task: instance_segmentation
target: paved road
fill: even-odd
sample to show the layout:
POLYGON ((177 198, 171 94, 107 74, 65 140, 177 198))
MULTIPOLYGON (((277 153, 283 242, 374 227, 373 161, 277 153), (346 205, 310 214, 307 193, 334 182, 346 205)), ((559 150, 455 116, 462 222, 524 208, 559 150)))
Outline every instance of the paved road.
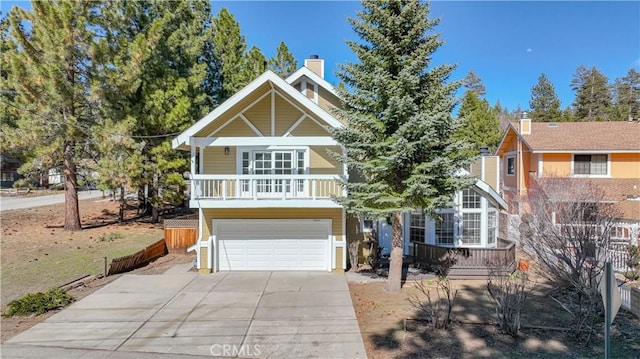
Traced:
MULTIPOLYGON (((30 197, 0 197, 0 211, 19 209, 30 208, 55 204, 64 202, 64 193, 60 194, 30 197)), ((81 191, 77 194, 80 200, 92 198, 102 197, 102 191, 93 190, 91 191, 81 191)))
POLYGON ((116 358, 181 357, 186 354, 201 357, 282 358, 367 358, 354 310, 345 275, 322 272, 231 272, 202 275, 186 271, 191 265, 179 265, 163 275, 126 275, 39 324, 3 343, 2 358, 116 358))

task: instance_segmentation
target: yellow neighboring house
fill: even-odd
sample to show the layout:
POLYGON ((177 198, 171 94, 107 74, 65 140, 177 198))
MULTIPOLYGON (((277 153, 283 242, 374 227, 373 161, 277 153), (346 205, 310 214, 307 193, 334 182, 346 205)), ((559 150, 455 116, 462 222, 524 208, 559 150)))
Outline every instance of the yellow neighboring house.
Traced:
POLYGON ((512 214, 517 214, 522 210, 519 204, 536 178, 553 177, 563 177, 594 182, 598 184, 605 194, 605 200, 617 202, 623 213, 623 221, 635 223, 636 229, 640 220, 640 125, 639 121, 619 122, 532 122, 525 114, 521 120, 510 124, 497 151, 500 161, 500 188, 512 214))
POLYGON ((197 266, 202 273, 223 270, 343 270, 346 266, 345 210, 331 198, 345 195, 339 181, 347 176, 346 169, 331 153, 342 155, 342 149, 328 132, 328 128, 344 126, 331 115, 331 109, 340 103, 333 87, 324 78, 324 61, 313 55, 303 67, 284 80, 270 70, 264 73, 173 140, 173 148, 191 151, 191 189, 190 208, 198 208, 200 226, 198 243, 189 250, 197 250, 197 266))

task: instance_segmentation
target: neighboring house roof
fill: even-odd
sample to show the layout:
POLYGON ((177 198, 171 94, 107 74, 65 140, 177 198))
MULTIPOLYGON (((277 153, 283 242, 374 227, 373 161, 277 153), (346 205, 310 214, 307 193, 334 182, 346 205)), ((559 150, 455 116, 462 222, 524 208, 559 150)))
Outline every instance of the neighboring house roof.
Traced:
POLYGON ((194 136, 227 111, 231 109, 242 100, 267 83, 288 95, 330 126, 336 128, 344 127, 344 125, 324 110, 318 105, 298 91, 288 83, 270 70, 268 70, 246 86, 189 128, 172 140, 172 148, 177 148, 187 143, 190 137, 194 136))
POLYGON ((511 122, 506 134, 498 150, 499 155, 504 152, 503 146, 514 134, 520 137, 532 152, 566 152, 599 151, 640 152, 640 122, 562 122, 556 123, 531 121, 531 134, 520 134, 519 122, 511 122))

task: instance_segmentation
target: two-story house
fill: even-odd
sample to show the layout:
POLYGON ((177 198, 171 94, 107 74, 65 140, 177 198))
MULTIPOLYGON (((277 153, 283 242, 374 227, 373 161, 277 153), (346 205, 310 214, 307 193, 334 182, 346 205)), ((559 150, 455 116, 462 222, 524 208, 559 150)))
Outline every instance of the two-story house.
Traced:
POLYGON ((536 179, 550 177, 571 178, 577 181, 590 181, 597 184, 605 194, 603 200, 617 203, 622 211, 622 220, 637 225, 640 221, 640 125, 637 121, 621 122, 533 122, 524 114, 521 120, 510 124, 497 150, 497 154, 500 158, 500 178, 502 194, 509 205, 510 214, 518 214, 524 210, 521 205, 533 183, 536 179))
MULTIPOLYGON (((197 244, 189 249, 197 251, 197 267, 202 272, 225 270, 346 270, 347 241, 361 238, 363 233, 376 227, 379 232, 381 246, 390 248, 390 228, 384 220, 347 217, 344 209, 333 198, 347 195, 339 181, 349 179, 347 168, 336 158, 344 155, 342 148, 330 135, 328 129, 344 126, 334 115, 333 109, 341 105, 335 90, 324 78, 324 61, 312 55, 298 71, 284 80, 268 70, 173 140, 173 148, 191 151, 190 207, 199 210, 199 238, 197 244)), ((404 215, 405 254, 409 254, 414 242, 451 247, 496 247, 498 233, 498 210, 507 206, 496 191, 498 180, 497 157, 488 156, 471 169, 479 178, 475 185, 456 194, 454 208, 441 210, 437 221, 418 211, 404 215)))

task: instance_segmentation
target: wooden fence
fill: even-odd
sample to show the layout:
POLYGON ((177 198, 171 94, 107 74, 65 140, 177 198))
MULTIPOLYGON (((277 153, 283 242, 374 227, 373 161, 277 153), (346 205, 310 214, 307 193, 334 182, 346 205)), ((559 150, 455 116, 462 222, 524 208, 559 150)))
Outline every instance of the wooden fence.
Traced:
POLYGON ((500 240, 498 248, 453 248, 443 247, 422 243, 414 243, 414 263, 445 273, 449 278, 456 279, 476 279, 487 278, 491 272, 496 270, 501 272, 510 273, 515 270, 515 256, 516 252, 515 243, 500 240))
POLYGON ((166 240, 162 239, 133 254, 117 258, 112 259, 107 275, 107 276, 132 270, 146 264, 151 261, 167 254, 168 253, 165 241, 166 240))
POLYGON ((164 235, 168 250, 172 251, 175 250, 180 250, 184 251, 189 247, 193 245, 197 242, 198 234, 198 220, 186 219, 166 219, 164 222, 164 235))

